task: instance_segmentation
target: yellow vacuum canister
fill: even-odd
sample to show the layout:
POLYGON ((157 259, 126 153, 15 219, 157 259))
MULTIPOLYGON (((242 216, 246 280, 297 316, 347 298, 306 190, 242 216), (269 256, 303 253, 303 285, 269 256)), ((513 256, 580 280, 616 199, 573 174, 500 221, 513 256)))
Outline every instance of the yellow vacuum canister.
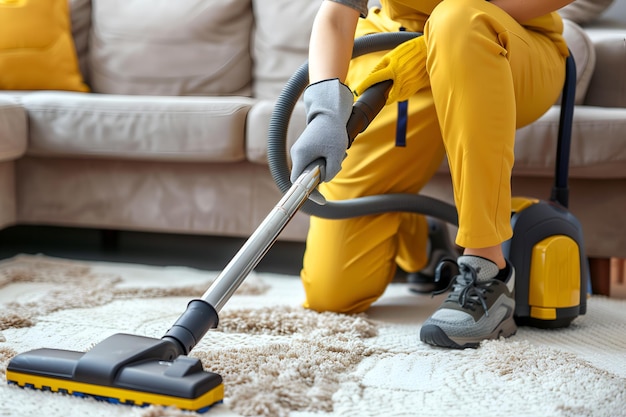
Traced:
POLYGON ((513 201, 513 210, 512 217, 513 237, 503 245, 505 255, 516 269, 516 306, 515 317, 517 324, 545 328, 566 327, 578 316, 586 313, 588 266, 584 250, 582 229, 580 223, 571 213, 556 202, 517 197, 513 201))

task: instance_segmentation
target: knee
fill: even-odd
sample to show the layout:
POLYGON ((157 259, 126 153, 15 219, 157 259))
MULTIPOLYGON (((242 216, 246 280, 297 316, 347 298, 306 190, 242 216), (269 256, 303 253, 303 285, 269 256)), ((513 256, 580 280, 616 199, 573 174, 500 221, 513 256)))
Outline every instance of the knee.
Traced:
POLYGON ((376 299, 366 300, 355 299, 354 297, 337 296, 337 294, 314 295, 307 293, 307 297, 303 307, 320 312, 331 312, 343 314, 357 314, 366 311, 376 299))
POLYGON ((487 22, 483 17, 486 15, 485 0, 447 0, 439 3, 433 10, 425 26, 425 35, 428 37, 436 37, 437 41, 445 45, 449 45, 467 42, 474 35, 480 32, 487 22))
POLYGON ((341 280, 340 277, 335 276, 336 279, 312 279, 303 272, 302 280, 306 298, 304 303, 304 307, 320 312, 332 312, 346 314, 354 314, 366 311, 384 292, 384 286, 378 285, 372 285, 373 281, 368 285, 359 284, 345 280, 341 280))
POLYGON ((436 32, 437 36, 443 36, 447 34, 458 37, 462 37, 467 35, 466 29, 472 15, 468 8, 470 8, 472 2, 453 0, 447 0, 439 3, 433 10, 426 24, 426 31, 431 35, 436 32))

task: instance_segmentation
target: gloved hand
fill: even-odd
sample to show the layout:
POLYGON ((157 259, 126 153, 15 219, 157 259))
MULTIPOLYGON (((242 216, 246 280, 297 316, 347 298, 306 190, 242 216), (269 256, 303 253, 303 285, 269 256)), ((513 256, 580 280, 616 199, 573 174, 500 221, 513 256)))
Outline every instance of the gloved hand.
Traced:
POLYGON ((316 160, 321 158, 325 159, 325 174, 321 181, 330 181, 340 170, 349 142, 346 125, 351 114, 354 98, 351 90, 337 79, 329 79, 309 85, 305 90, 303 96, 307 117, 307 125, 304 131, 291 148, 290 153, 292 161, 291 179, 292 183, 299 177, 307 166, 316 160))
POLYGON ((404 42, 385 54, 369 75, 356 87, 354 92, 358 96, 362 94, 366 89, 373 85, 386 80, 393 80, 393 86, 389 92, 386 104, 390 104, 407 100, 419 90, 428 86, 430 81, 426 69, 426 46, 423 35, 404 42))

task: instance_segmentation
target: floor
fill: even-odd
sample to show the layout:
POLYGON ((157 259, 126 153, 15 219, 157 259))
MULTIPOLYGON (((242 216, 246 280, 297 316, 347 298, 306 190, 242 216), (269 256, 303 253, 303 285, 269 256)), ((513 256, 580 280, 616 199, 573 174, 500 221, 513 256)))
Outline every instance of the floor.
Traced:
MULTIPOLYGON (((27 226, 18 226, 0 230, 0 259, 5 259, 21 253, 32 254, 40 254, 67 259, 135 263, 150 265, 177 266, 186 266, 201 269, 219 271, 227 265, 244 243, 246 239, 223 237, 135 232, 125 231, 121 232, 59 227, 27 226)), ((304 248, 304 243, 277 241, 256 266, 257 271, 299 275, 304 248)))

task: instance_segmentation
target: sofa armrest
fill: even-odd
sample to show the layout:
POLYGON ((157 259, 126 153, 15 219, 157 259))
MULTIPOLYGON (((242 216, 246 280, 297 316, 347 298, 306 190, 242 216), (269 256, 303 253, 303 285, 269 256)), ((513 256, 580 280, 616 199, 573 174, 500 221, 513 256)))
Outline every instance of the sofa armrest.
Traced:
POLYGON ((28 141, 28 122, 26 112, 16 97, 6 94, 0 93, 0 162, 9 161, 16 159, 24 155, 28 141))

